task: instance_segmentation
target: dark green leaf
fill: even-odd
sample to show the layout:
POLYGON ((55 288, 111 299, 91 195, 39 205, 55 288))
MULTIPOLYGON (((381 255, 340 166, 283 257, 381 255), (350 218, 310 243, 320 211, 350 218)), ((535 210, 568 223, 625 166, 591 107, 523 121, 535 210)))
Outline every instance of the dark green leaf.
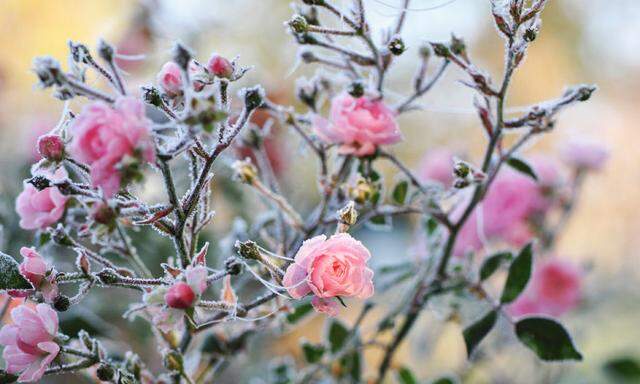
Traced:
POLYGON ((509 166, 518 171, 532 178, 537 181, 538 177, 532 167, 524 161, 515 157, 511 157, 506 161, 509 166))
POLYGON ((536 353, 541 360, 547 361, 570 360, 582 360, 582 355, 576 349, 570 336, 563 326, 556 321, 549 318, 539 317, 530 317, 518 321, 515 326, 515 332, 520 341, 536 353))
POLYGON ((484 261, 480 269, 479 273, 479 277, 481 281, 483 281, 490 277, 500 266, 503 262, 511 260, 513 256, 511 252, 500 252, 487 257, 484 261))
POLYGON ((467 350, 467 355, 470 356, 477 346, 491 330, 495 324, 497 319, 497 312, 493 310, 468 327, 463 331, 463 335, 467 350))
POLYGON ((433 381, 432 384, 456 384, 457 382, 456 380, 450 377, 442 377, 433 381))
POLYGON ((404 180, 404 181, 399 182, 394 188, 392 193, 393 201, 398 204, 400 205, 404 204, 406 199, 409 187, 409 185, 408 181, 404 180))
POLYGON ((286 319, 291 325, 297 322, 307 315, 311 313, 313 309, 312 305, 308 302, 302 302, 294 307, 294 312, 287 314, 286 319))
POLYGON ((356 350, 349 353, 340 359, 340 364, 342 368, 342 372, 341 376, 344 377, 346 376, 351 378, 350 382, 357 383, 361 382, 362 365, 361 361, 362 361, 360 352, 356 350))
POLYGON ((426 229, 427 231, 427 235, 430 236, 434 234, 439 225, 437 220, 432 217, 429 217, 425 224, 426 229))
POLYGON ((285 360, 272 366, 269 373, 269 383, 276 384, 289 384, 293 383, 294 370, 291 363, 287 358, 285 360))
POLYGON ((397 378, 399 383, 402 384, 417 384, 418 382, 417 380, 411 371, 411 370, 406 367, 402 367, 397 370, 397 378))
POLYGON ((4 370, 0 370, 0 383, 3 384, 15 383, 18 379, 19 375, 14 375, 9 373, 4 370))
POLYGON ((330 347, 331 352, 334 353, 338 351, 346 344, 347 338, 349 334, 349 330, 339 321, 335 319, 332 319, 329 324, 327 335, 330 347))
POLYGON ((500 302, 506 304, 510 303, 518 297, 525 288, 530 278, 532 267, 533 254, 532 243, 528 243, 521 251, 511 264, 509 270, 507 279, 504 286, 500 302))
POLYGON ((308 363, 315 363, 319 361, 322 357, 325 351, 325 346, 321 344, 313 344, 306 342, 302 343, 302 348, 305 359, 308 363))
POLYGON ((18 290, 31 289, 34 287, 19 273, 19 264, 10 256, 4 253, 0 252, 0 290, 18 290))
POLYGON ((619 357, 609 360, 603 367, 604 371, 615 380, 631 383, 636 383, 640 382, 640 362, 630 357, 619 357))

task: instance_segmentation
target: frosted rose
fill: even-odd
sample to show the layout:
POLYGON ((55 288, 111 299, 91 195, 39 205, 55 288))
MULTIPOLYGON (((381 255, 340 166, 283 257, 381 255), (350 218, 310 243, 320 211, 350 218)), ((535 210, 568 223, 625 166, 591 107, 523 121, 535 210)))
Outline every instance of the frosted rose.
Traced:
POLYGON ((59 346, 54 340, 58 331, 58 319, 57 314, 48 304, 39 304, 33 309, 26 305, 22 305, 13 309, 11 313, 13 324, 3 326, 0 332, 0 344, 4 345, 3 358, 6 363, 6 371, 11 374, 19 374, 19 382, 35 382, 41 379, 46 369, 61 350, 59 346))
POLYGON ((453 184, 454 178, 453 173, 454 159, 454 155, 449 149, 440 148, 428 152, 421 161, 418 172, 418 175, 422 181, 435 182, 440 183, 443 187, 448 188, 453 184))
POLYGON ((352 154, 358 156, 372 155, 378 146, 397 143, 403 138, 395 119, 395 112, 385 105, 382 100, 372 100, 366 97, 354 98, 346 92, 335 97, 332 101, 329 121, 317 117, 314 122, 314 128, 319 137, 327 143, 340 144, 340 152, 344 154, 352 154))
POLYGON ((326 299, 314 296, 311 302, 314 309, 319 312, 324 313, 331 317, 337 316, 339 304, 335 300, 331 299, 326 299))
MULTIPOLYGON (((560 177, 553 162, 536 158, 531 164, 539 179, 538 182, 527 176, 508 168, 503 168, 491 185, 484 199, 472 213, 460 231, 453 253, 460 256, 466 252, 478 250, 482 247, 482 240, 488 240, 497 239, 516 246, 521 246, 530 240, 533 235, 531 228, 530 221, 537 216, 545 214, 552 206, 553 201, 550 191, 560 183, 560 177)), ((453 215, 455 219, 460 216, 462 208, 467 207, 465 202, 453 215)))
POLYGON ((175 96, 182 93, 182 88, 183 84, 182 77, 182 71, 179 65, 172 61, 170 61, 165 63, 159 72, 156 77, 156 81, 158 85, 162 88, 164 92, 171 96, 175 96))
MULTIPOLYGON (((62 195, 57 187, 52 186, 39 191, 31 184, 25 182, 24 189, 18 196, 16 202, 16 211, 20 217, 19 227, 29 230, 43 229, 57 222, 64 214, 66 203, 70 197, 62 195)), ((53 176, 48 176, 54 181, 58 181, 66 178, 67 174, 64 168, 59 168, 53 176)))
POLYGON ((576 265, 568 261, 556 258, 540 261, 534 270, 529 284, 521 295, 509 308, 509 312, 516 317, 533 314, 543 314, 553 316, 559 316, 576 307, 580 301, 582 272, 576 265))
MULTIPOLYGON (((43 296, 47 302, 51 303, 58 296, 59 290, 53 273, 48 273, 51 269, 50 265, 33 248, 21 247, 20 252, 21 256, 24 258, 19 267, 20 273, 32 284, 34 288, 42 292, 43 296)), ((30 292, 23 293, 25 292, 19 291, 11 294, 18 297, 25 296, 30 292)))
POLYGON ((233 64, 227 59, 217 54, 213 54, 210 58, 207 63, 207 68, 209 72, 220 78, 231 78, 234 72, 233 64))
POLYGON ((65 145, 61 137, 57 135, 47 134, 39 137, 37 142, 38 150, 39 154, 44 158, 53 161, 60 161, 64 158, 65 152, 65 145))
POLYGON ((191 307, 195 299, 195 294, 193 290, 187 283, 183 282, 177 282, 169 288, 165 296, 165 301, 169 307, 173 308, 184 309, 191 307))
MULTIPOLYGON (((370 256, 369 251, 358 241, 352 238, 349 234, 342 233, 335 235, 328 239, 322 235, 306 240, 296 254, 294 263, 288 267, 283 280, 283 284, 294 299, 298 299, 310 293, 321 299, 328 299, 338 296, 350 297, 352 296, 365 299, 371 296, 374 290, 372 279, 373 271, 367 267, 366 263, 370 256)), ((317 308, 324 309, 330 305, 325 301, 315 300, 317 308)))
POLYGON ((94 186, 101 187, 107 196, 111 196, 119 190, 128 166, 137 160, 151 162, 155 160, 154 144, 150 134, 151 121, 145 116, 144 107, 141 101, 130 97, 123 97, 118 99, 113 107, 101 102, 95 102, 84 107, 81 113, 75 120, 71 128, 73 136, 70 152, 78 160, 90 165, 92 182, 94 186))
POLYGON ((593 141, 583 140, 577 140, 577 139, 569 142, 565 145, 561 152, 563 160, 574 167, 589 170, 600 170, 610 155, 608 149, 601 144, 593 141))

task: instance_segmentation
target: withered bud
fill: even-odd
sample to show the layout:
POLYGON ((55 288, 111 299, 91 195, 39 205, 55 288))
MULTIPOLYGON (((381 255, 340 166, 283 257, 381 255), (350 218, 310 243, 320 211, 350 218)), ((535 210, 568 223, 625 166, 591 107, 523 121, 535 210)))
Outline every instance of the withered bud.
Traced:
POLYGON ((163 364, 168 370, 178 372, 183 372, 183 360, 182 355, 178 351, 174 350, 166 350, 163 354, 163 364))
POLYGON ((40 175, 36 175, 27 181, 28 183, 32 185, 39 191, 41 191, 51 186, 51 183, 49 179, 45 177, 40 175))
POLYGON ((299 34, 307 32, 309 29, 309 25, 307 21, 302 15, 296 14, 287 22, 287 24, 291 29, 294 32, 299 34))
POLYGON ((80 43, 75 43, 71 40, 68 42, 71 56, 73 60, 78 63, 82 63, 87 64, 91 62, 91 55, 89 49, 84 44, 80 43))
POLYGON ((260 107, 263 103, 265 94, 263 88, 259 86, 254 86, 254 87, 242 89, 239 95, 244 98, 245 108, 249 112, 255 109, 260 107))
POLYGON ((225 268, 225 271, 230 275, 237 275, 241 274, 243 269, 243 265, 241 261, 237 258, 232 256, 226 259, 224 264, 225 268))
POLYGON ((62 85, 65 81, 66 77, 63 72, 58 61, 48 56, 42 56, 40 57, 36 57, 33 62, 33 70, 36 74, 39 80, 39 85, 44 88, 50 87, 55 85, 58 86, 62 85))
POLYGON ((404 41, 399 36, 395 36, 388 42, 387 47, 389 50, 393 55, 398 56, 405 52, 406 48, 404 41))
POLYGON ((363 204, 371 198, 376 190, 369 182, 360 176, 356 182, 355 186, 349 187, 348 194, 352 200, 359 204, 363 204))
POLYGON ((355 201, 349 201, 344 207, 337 212, 340 222, 346 225, 350 226, 354 225, 357 221, 358 213, 355 207, 355 201))
POLYGON ((173 51, 173 61, 181 67, 184 71, 188 71, 188 66, 193 56, 191 49, 182 44, 178 42, 174 44, 173 51))
POLYGON ((261 260, 262 256, 259 249, 257 245, 254 241, 248 240, 243 242, 237 241, 235 245, 236 251, 237 249, 238 254, 244 258, 251 260, 261 260))
POLYGON ((99 56, 104 60, 108 62, 112 62, 114 59, 115 50, 114 47, 102 39, 101 38, 98 42, 98 44, 97 51, 99 56))
POLYGON ((232 169, 234 170, 234 177, 239 181, 243 183, 249 184, 253 184, 256 179, 258 175, 257 168, 254 166, 249 158, 244 159, 246 160, 239 160, 235 161, 232 165, 232 169))

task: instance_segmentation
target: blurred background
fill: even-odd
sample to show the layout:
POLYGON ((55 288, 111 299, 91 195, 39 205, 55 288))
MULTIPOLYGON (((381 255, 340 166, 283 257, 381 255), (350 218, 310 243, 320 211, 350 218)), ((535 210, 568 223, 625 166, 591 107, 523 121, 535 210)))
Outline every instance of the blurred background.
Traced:
MULTIPOLYGON (((557 156, 559 142, 580 134, 606 144, 612 154, 605 168, 587 180, 578 208, 559 243, 557 254, 581 263, 587 270, 584 301, 581 307, 563 318, 586 358, 581 364, 540 365, 527 349, 507 344, 497 348, 496 355, 486 356, 472 366, 467 363, 459 323, 443 320, 443 314, 424 315, 397 357, 397 362, 414 367, 417 375, 425 380, 449 373, 463 373, 469 383, 502 382, 533 382, 610 383, 602 368, 611 359, 623 356, 640 358, 640 235, 640 125, 640 29, 640 3, 636 0, 551 0, 543 14, 543 29, 513 81, 508 106, 510 110, 560 95, 567 84, 594 83, 600 88, 589 102, 574 106, 562 115, 555 130, 526 150, 528 154, 541 153, 551 157, 557 156)), ((154 81, 155 74, 169 57, 173 41, 180 40, 194 48, 202 62, 214 51, 230 58, 240 54, 240 64, 255 66, 243 82, 263 84, 269 94, 284 104, 294 104, 294 82, 301 75, 312 75, 316 68, 298 65, 296 46, 282 24, 292 13, 288 0, 103 0, 83 1, 1 0, 0 5, 0 221, 3 226, 0 241, 2 251, 14 251, 29 241, 29 234, 18 229, 12 202, 37 155, 34 143, 39 134, 52 128, 60 117, 63 104, 35 87, 35 77, 30 69, 34 56, 51 55, 66 64, 67 40, 81 41, 92 47, 100 37, 118 46, 118 53, 145 58, 121 61, 131 91, 154 81)), ((500 79, 503 59, 502 44, 491 21, 489 0, 413 0, 403 37, 410 50, 399 59, 388 82, 391 99, 410 93, 417 49, 422 41, 448 40, 452 32, 466 41, 473 62, 500 79)), ((422 101, 424 110, 403 115, 399 123, 407 139, 393 149, 409 166, 416 167, 421 157, 432 148, 447 146, 476 159, 485 144, 472 104, 472 92, 457 81, 464 76, 454 68, 422 101)), ((299 154, 297 146, 283 145, 280 165, 286 172, 285 187, 294 203, 304 205, 318 198, 311 176, 312 159, 288 161, 299 154)), ((412 237, 402 224, 391 233, 363 232, 359 235, 372 250, 376 261, 408 258, 405 242, 412 237)), ((365 0, 374 32, 392 24, 398 14, 398 0, 365 0)), ((285 334, 276 345, 267 345, 282 355, 297 353, 297 337, 317 338, 323 321, 314 318, 292 333, 285 334)), ((143 332, 144 323, 131 331, 128 324, 98 305, 95 313, 84 313, 93 325, 100 323, 116 333, 143 332)), ((250 355, 242 356, 221 382, 246 381, 246 373, 260 373, 262 365, 250 355)), ((221 214, 213 227, 225 233, 231 226, 223 191, 213 204, 221 214)), ((172 252, 168 242, 162 240, 147 246, 162 253, 172 252)))

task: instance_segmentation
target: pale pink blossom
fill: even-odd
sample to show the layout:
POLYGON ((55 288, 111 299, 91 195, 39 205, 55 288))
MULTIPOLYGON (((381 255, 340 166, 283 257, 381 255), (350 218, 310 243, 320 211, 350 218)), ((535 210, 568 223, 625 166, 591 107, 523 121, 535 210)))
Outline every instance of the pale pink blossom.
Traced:
POLYGON ((609 156, 609 150, 600 143, 584 139, 575 139, 566 143, 561 152, 563 160, 572 166, 577 168, 596 171, 601 169, 609 156))
MULTIPOLYGON (((41 292, 47 303, 52 303, 58 295, 59 291, 52 268, 36 250, 32 248, 23 247, 19 250, 23 260, 19 267, 19 270, 23 277, 29 281, 35 289, 41 292)), ((13 290, 8 293, 14 297, 25 297, 32 293, 32 290, 20 291, 13 290)))
POLYGON ((391 109, 381 100, 373 100, 367 97, 354 98, 347 93, 343 93, 333 98, 332 102, 329 121, 316 116, 314 123, 315 131, 321 139, 328 143, 340 145, 340 152, 344 154, 352 154, 356 156, 365 156, 374 154, 378 146, 394 144, 402 140, 402 135, 397 124, 395 112, 391 109))
POLYGON ((439 148, 434 150, 428 151, 421 161, 418 171, 418 177, 423 181, 440 183, 443 187, 447 188, 451 186, 454 180, 453 172, 454 162, 454 153, 445 148, 439 148))
POLYGON ((313 308, 318 312, 324 313, 332 317, 337 316, 338 312, 339 304, 333 299, 329 299, 321 298, 317 296, 314 296, 311 301, 313 308))
MULTIPOLYGON (((321 299, 329 299, 337 296, 344 297, 357 297, 363 299, 370 297, 374 290, 372 279, 373 271, 367 267, 367 262, 370 257, 369 251, 359 242, 346 233, 335 234, 329 239, 322 235, 306 240, 298 251, 292 264, 288 267, 283 279, 283 285, 294 299, 298 299, 310 293, 321 299)), ((329 303, 316 300, 318 308, 328 308, 329 303)))
POLYGON ((578 305, 581 297, 582 271, 574 264, 568 261, 557 258, 550 258, 539 262, 535 267, 528 286, 516 301, 509 306, 509 313, 516 317, 534 314, 548 315, 557 317, 569 311, 578 305))
POLYGON ((156 82, 162 89, 166 93, 170 96, 175 96, 181 94, 183 86, 182 71, 179 65, 172 61, 169 61, 164 64, 159 72, 156 77, 156 82))
POLYGON ((46 369, 61 350, 59 346, 54 340, 58 331, 58 319, 57 314, 48 304, 39 304, 33 309, 26 305, 22 305, 13 309, 11 313, 13 324, 3 326, 0 332, 0 344, 4 345, 3 358, 6 363, 6 371, 11 374, 20 374, 18 382, 35 382, 41 379, 46 369))
MULTIPOLYGON (((560 182, 560 177, 554 162, 537 158, 531 164, 538 177, 538 181, 509 168, 503 168, 493 182, 483 200, 471 214, 461 229, 454 248, 454 254, 459 255, 482 248, 483 240, 499 240, 515 246, 521 246, 528 242, 534 234, 531 227, 531 220, 546 213, 552 206, 553 200, 552 190, 557 187, 560 182)), ((468 202, 464 202, 452 215, 457 219, 468 202)))
POLYGON ((90 165, 92 182, 94 186, 102 188, 106 196, 112 196, 120 189, 126 169, 134 161, 155 162, 154 144, 150 134, 151 121, 146 117, 143 102, 131 97, 122 97, 117 100, 113 107, 103 102, 95 102, 86 106, 75 120, 71 128, 73 139, 70 150, 75 159, 90 165))
MULTIPOLYGON (((55 186, 48 187, 38 191, 32 184, 24 183, 24 189, 19 195, 16 200, 16 211, 20 217, 19 227, 27 230, 42 229, 46 228, 59 221, 64 213, 66 204, 69 198, 68 196, 64 196, 55 186)), ((64 168, 60 168, 52 175, 46 175, 53 181, 59 181, 66 178, 67 174, 64 168)))

